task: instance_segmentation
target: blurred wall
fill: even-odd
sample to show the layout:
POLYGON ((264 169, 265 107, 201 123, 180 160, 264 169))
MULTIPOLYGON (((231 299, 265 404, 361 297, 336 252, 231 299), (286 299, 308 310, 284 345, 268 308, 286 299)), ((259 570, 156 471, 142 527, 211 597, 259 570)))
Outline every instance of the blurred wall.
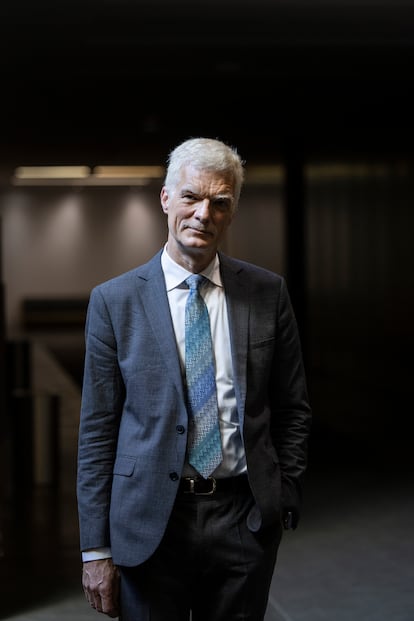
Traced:
MULTIPOLYGON (((1 201, 3 229, 4 278, 6 290, 6 323, 9 336, 22 333, 22 302, 29 298, 80 298, 88 296, 91 288, 98 283, 134 267, 150 258, 166 242, 167 224, 159 202, 160 185, 155 187, 137 189, 121 188, 88 188, 81 191, 51 188, 19 188, 4 192, 1 201)), ((233 224, 222 249, 240 258, 253 261, 276 271, 283 271, 284 246, 283 215, 280 184, 246 187, 233 224)))
POLYGON ((316 415, 316 426, 330 434, 322 433, 324 445, 315 450, 336 457, 342 450, 345 459, 353 461, 358 453, 365 459, 374 456, 381 468, 385 463, 407 461, 413 424, 410 410, 413 363, 411 353, 414 343, 414 247, 412 241, 414 226, 414 186, 413 163, 390 160, 379 163, 346 163, 308 166, 307 175, 307 247, 309 344, 312 400, 316 415))

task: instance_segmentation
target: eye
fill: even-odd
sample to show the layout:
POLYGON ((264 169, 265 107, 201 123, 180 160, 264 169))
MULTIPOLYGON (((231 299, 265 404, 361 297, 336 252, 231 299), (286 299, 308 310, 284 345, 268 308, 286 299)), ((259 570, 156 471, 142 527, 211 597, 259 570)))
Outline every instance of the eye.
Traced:
POLYGON ((187 191, 182 193, 181 197, 184 201, 189 202, 193 202, 197 200, 197 197, 192 193, 187 191))
POLYGON ((214 208, 218 210, 218 211, 225 212, 230 210, 231 208, 231 200, 227 198, 217 198, 212 201, 214 208))

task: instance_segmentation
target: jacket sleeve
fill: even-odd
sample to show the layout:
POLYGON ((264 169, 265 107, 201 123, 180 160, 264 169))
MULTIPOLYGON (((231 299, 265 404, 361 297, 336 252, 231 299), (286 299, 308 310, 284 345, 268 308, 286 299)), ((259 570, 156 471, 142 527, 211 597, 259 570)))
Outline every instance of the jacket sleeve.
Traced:
POLYGON ((309 402, 301 347, 297 324, 285 281, 282 278, 279 302, 273 377, 271 381, 272 409, 272 437, 280 462, 282 482, 282 507, 294 508, 298 513, 301 502, 303 477, 307 466, 308 440, 311 422, 311 410, 309 402))
POLYGON ((78 445, 77 491, 81 550, 101 547, 110 545, 109 528, 109 514, 112 478, 120 419, 123 405, 125 391, 117 359, 117 346, 108 310, 99 288, 92 291, 87 314, 85 330, 85 358, 78 445))

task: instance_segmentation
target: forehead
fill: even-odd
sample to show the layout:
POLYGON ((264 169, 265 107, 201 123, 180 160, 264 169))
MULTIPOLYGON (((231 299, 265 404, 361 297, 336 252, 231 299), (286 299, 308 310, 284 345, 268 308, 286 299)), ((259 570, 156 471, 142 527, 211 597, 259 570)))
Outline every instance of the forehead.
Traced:
POLYGON ((181 189, 185 188, 202 193, 215 194, 220 194, 233 195, 234 191, 234 184, 233 175, 230 173, 213 171, 197 168, 192 165, 187 165, 182 168, 180 172, 180 177, 179 186, 181 189))

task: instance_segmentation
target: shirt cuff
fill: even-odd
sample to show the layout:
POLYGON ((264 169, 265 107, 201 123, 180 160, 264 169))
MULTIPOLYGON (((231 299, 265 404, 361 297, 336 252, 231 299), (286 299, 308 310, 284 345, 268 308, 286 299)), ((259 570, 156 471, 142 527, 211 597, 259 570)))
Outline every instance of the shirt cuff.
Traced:
POLYGON ((113 557, 112 556, 110 547, 104 547, 100 548, 87 550, 82 552, 82 561, 85 562, 104 559, 113 557))

